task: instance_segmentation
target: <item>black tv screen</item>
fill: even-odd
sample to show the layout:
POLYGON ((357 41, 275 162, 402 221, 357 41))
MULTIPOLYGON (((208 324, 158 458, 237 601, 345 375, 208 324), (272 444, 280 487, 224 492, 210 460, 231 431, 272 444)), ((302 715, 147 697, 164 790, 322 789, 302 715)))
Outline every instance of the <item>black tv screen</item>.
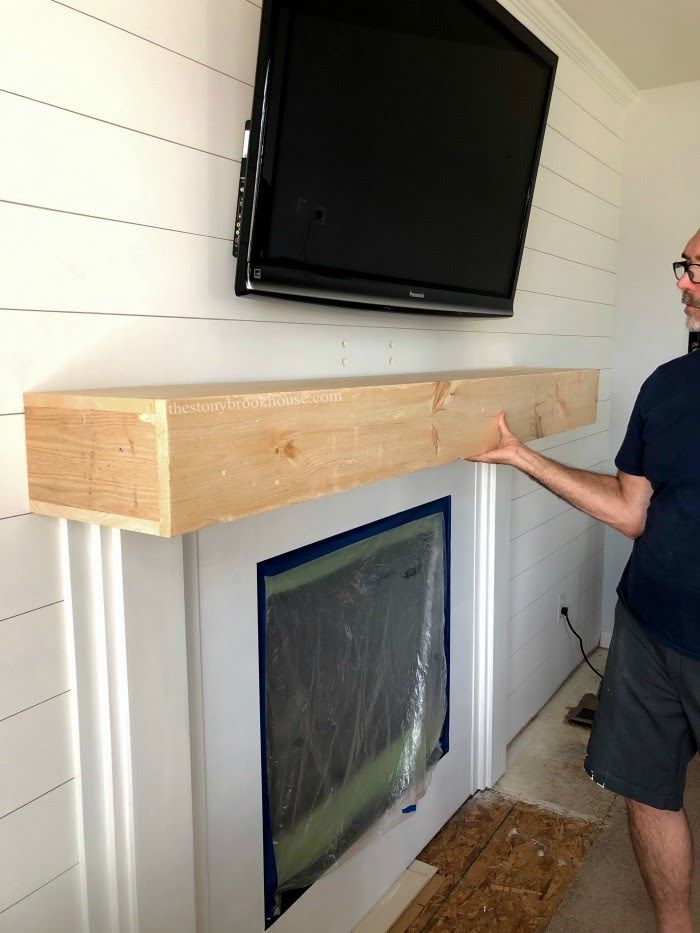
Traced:
POLYGON ((235 249, 238 256, 236 294, 256 293, 394 310, 473 315, 511 315, 533 189, 557 61, 550 50, 493 0, 265 0, 247 158, 243 161, 235 249))

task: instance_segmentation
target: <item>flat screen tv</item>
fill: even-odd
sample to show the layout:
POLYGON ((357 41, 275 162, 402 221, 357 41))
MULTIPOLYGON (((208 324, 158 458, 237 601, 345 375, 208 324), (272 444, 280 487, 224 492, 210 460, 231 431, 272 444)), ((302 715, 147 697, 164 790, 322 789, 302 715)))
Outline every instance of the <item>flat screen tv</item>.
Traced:
POLYGON ((494 0, 264 0, 253 106, 241 174, 234 252, 238 257, 235 291, 397 311, 478 316, 511 315, 533 190, 558 57, 494 0))

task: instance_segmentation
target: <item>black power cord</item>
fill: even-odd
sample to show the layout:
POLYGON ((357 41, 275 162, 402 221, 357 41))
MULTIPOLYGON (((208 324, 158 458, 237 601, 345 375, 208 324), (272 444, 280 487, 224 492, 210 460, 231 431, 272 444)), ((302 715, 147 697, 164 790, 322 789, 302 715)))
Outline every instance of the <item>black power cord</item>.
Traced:
POLYGON ((579 642, 582 655, 585 662, 594 672, 598 677, 602 679, 603 675, 593 666, 586 655, 582 639, 578 633, 576 632, 571 623, 568 616, 568 607, 562 605, 560 612, 564 616, 568 626, 579 642))

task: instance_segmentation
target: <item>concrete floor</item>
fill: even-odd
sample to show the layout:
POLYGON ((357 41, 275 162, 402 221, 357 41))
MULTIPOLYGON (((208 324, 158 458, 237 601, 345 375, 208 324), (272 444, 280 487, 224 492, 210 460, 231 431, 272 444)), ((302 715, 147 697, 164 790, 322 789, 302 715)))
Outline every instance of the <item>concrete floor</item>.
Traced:
MULTIPOLYGON (((506 772, 494 787, 497 792, 572 816, 599 821, 607 817, 616 796, 595 784, 583 770, 582 765, 590 730, 565 723, 564 717, 570 708, 576 706, 584 694, 597 692, 599 679, 586 664, 582 663, 535 717, 521 731, 508 746, 506 772)), ((598 649, 590 658, 592 664, 602 673, 607 659, 607 649, 598 649)))
MULTIPOLYGON (((547 929, 548 933, 653 933, 656 929, 652 910, 635 861, 627 827, 626 807, 623 799, 593 783, 581 767, 590 730, 565 724, 562 719, 568 708, 576 704, 585 692, 596 692, 599 680, 584 663, 578 668, 534 719, 525 727, 509 746, 506 772, 494 789, 502 793, 552 810, 600 823, 600 829, 547 929)), ((684 804, 697 845, 700 849, 700 759, 697 755, 689 767, 684 804)), ((700 883, 693 894, 693 912, 696 928, 700 931, 700 883)), ((590 659, 600 672, 604 670, 607 651, 600 648, 590 659)), ((696 854, 696 871, 700 860, 700 854, 696 854)))

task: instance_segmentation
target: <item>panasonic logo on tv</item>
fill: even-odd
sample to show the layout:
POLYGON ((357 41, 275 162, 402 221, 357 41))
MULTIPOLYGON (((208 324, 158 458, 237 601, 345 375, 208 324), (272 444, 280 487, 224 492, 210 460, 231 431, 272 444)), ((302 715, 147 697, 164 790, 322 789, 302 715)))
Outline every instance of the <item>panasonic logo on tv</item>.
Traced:
POLYGON ((423 299, 425 296, 423 292, 415 292, 411 290, 409 290, 409 297, 423 299))

